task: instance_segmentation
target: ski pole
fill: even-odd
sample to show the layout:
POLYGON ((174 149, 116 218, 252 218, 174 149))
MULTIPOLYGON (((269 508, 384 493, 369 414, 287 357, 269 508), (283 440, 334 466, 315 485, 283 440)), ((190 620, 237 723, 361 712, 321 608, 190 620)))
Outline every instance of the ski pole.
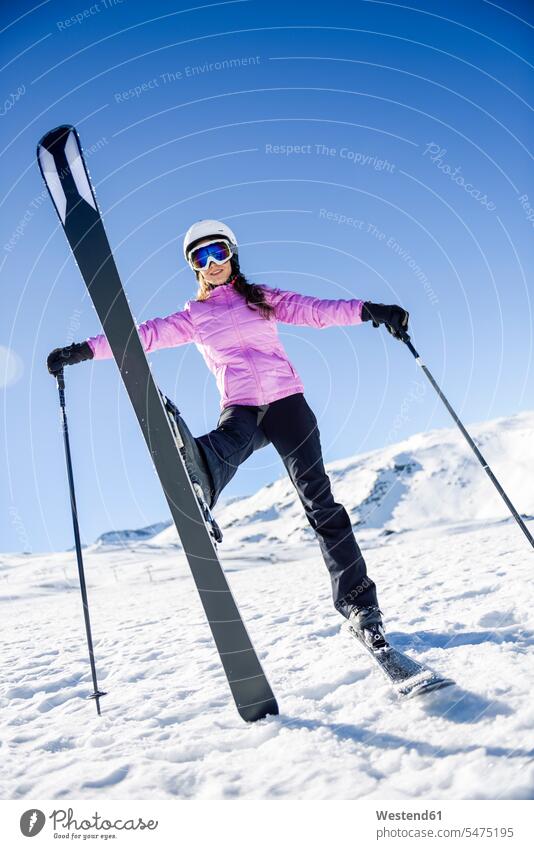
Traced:
POLYGON ((98 688, 98 687, 90 620, 89 609, 78 521, 70 447, 65 400, 65 386, 63 368, 56 375, 62 419, 62 426, 69 488, 74 536, 84 616, 85 626, 94 691, 90 694, 89 698, 95 699, 98 716, 101 716, 100 698, 107 694, 98 688))
POLYGON ((523 520, 508 497, 478 448, 440 388, 429 370, 422 360, 421 357, 413 345, 409 334, 404 331, 400 331, 400 338, 406 345, 423 371, 455 422, 500 495, 514 518, 523 532, 530 544, 534 549, 534 539, 530 533, 523 520))

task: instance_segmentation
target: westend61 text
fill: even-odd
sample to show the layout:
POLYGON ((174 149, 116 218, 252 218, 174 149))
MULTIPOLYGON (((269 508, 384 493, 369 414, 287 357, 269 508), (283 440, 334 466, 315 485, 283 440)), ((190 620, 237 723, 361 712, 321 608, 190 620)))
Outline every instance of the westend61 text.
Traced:
POLYGON ((441 809, 437 811, 431 810, 426 810, 421 812, 403 811, 396 811, 392 812, 384 810, 376 810, 376 815, 378 820, 385 820, 396 821, 400 820, 405 821, 432 821, 436 820, 441 821, 442 815, 441 809))

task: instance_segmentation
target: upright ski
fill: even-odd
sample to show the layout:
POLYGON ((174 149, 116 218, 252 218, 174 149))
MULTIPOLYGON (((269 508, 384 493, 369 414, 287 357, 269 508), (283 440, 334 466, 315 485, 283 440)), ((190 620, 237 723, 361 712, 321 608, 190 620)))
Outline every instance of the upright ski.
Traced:
POLYGON ((37 145, 37 156, 41 172, 113 353, 148 447, 191 569, 238 711, 244 720, 253 721, 278 712, 277 703, 250 639, 229 587, 203 514, 181 458, 160 394, 151 373, 110 248, 75 128, 65 124, 46 134, 37 145))

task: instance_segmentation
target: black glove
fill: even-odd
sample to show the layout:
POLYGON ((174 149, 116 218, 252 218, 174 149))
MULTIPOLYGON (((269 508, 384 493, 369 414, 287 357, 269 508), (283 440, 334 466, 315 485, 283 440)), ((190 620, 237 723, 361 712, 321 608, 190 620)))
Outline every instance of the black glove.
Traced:
POLYGON ((402 334, 408 330, 409 313, 401 307, 397 305, 391 305, 377 304, 369 302, 364 302, 361 314, 362 321, 373 321, 373 327, 378 328, 380 324, 384 324, 389 332, 396 338, 402 338, 402 334))
POLYGON ((76 364, 88 359, 92 359, 94 355, 92 349, 86 341, 81 343, 75 343, 63 348, 57 348, 51 351, 47 359, 47 363, 48 371, 54 376, 66 365, 76 364))

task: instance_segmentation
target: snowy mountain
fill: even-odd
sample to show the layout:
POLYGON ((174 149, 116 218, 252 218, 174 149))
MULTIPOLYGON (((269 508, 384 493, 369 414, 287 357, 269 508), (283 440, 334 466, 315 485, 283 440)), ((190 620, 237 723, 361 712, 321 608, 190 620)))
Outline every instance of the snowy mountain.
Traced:
MULTIPOLYGON (((135 529, 110 530, 99 535, 91 547, 93 549, 110 546, 115 546, 122 547, 129 544, 135 546, 148 543, 160 535, 171 526, 174 527, 172 520, 171 519, 135 529)), ((220 506, 223 507, 227 504, 231 504, 240 498, 235 496, 228 499, 221 499, 220 506)), ((170 541, 180 547, 177 535, 170 541)), ((157 539, 155 544, 161 544, 161 540, 157 539)), ((165 544, 165 537, 163 536, 163 544, 165 544)), ((75 550, 74 546, 68 550, 75 550)), ((84 545, 83 548, 87 548, 90 546, 84 545)))
POLYGON ((125 543, 137 543, 146 542, 162 532, 170 526, 171 520, 164 522, 160 522, 134 530, 121 530, 105 532, 98 537, 94 544, 95 546, 122 545, 125 543))
MULTIPOLYGON (((462 522, 475 523, 500 520, 509 517, 507 509, 457 428, 451 428, 415 435, 400 443, 326 465, 335 497, 345 506, 359 535, 364 531, 379 532, 383 535, 462 522)), ((289 549, 314 538, 290 481, 285 476, 248 497, 236 499, 215 509, 215 515, 224 532, 223 549, 239 549, 253 544, 273 556, 286 556, 289 549)), ((520 512, 534 515, 534 412, 526 412, 469 427, 471 434, 494 472, 520 512)), ((179 540, 173 525, 151 540, 156 545, 176 544, 179 540)))
MULTIPOLYGON (((372 577, 376 580, 389 636, 395 646, 457 682, 455 686, 402 705, 367 656, 346 633, 330 599, 330 582, 315 540, 310 541, 291 487, 281 480, 248 498, 222 506, 218 517, 227 530, 220 554, 232 588, 279 702, 281 714, 247 726, 236 713, 184 555, 169 528, 142 542, 90 545, 84 553, 99 685, 106 691, 100 719, 87 696, 92 689, 74 552, 0 556, 0 609, 4 631, 0 659, 0 710, 2 717, 1 796, 12 799, 332 799, 534 799, 534 615, 533 552, 515 522, 508 518, 485 475, 454 431, 445 430, 412 437, 403 443, 330 465, 335 494, 350 509, 372 577)), ((527 413, 471 428, 485 455, 522 513, 533 514, 533 413, 527 413)))

